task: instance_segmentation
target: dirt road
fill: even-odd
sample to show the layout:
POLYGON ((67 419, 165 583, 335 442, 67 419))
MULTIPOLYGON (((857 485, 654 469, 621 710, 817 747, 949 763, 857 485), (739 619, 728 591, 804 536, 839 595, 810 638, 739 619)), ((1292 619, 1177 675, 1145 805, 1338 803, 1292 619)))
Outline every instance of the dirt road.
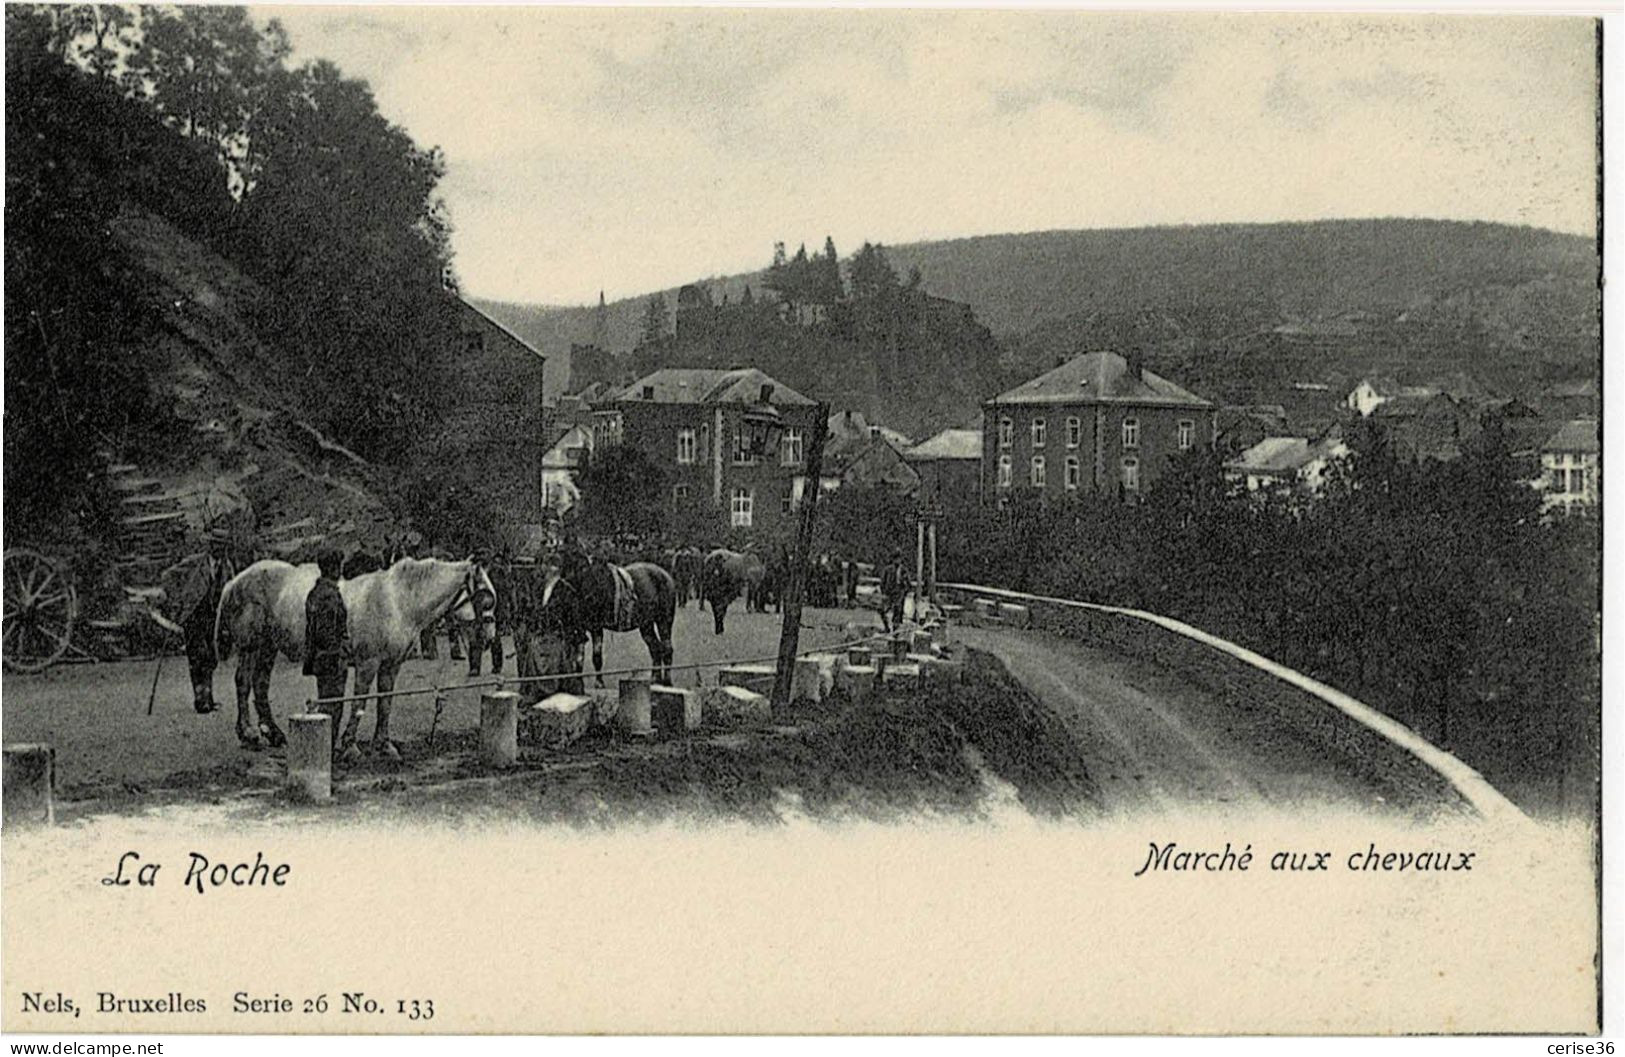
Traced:
MULTIPOLYGON (((68 798, 121 789, 140 791, 179 774, 204 775, 212 769, 241 770, 243 756, 235 738, 234 660, 215 673, 215 694, 222 710, 209 715, 195 714, 185 658, 169 657, 162 662, 153 716, 145 714, 158 661, 63 665, 32 675, 6 673, 0 683, 4 740, 9 744, 43 742, 56 746, 59 781, 68 798)), ((691 605, 679 611, 674 636, 677 664, 774 655, 781 623, 777 614, 748 614, 736 605, 728 614, 728 632, 714 636, 711 615, 691 605)), ((397 689, 457 685, 467 680, 467 661, 452 661, 442 639, 438 661, 409 660, 397 681, 397 689)), ((280 722, 313 695, 313 681, 300 675, 298 664, 283 659, 273 673, 271 701, 280 722)), ((808 609, 803 648, 841 641, 843 623, 879 621, 872 612, 808 609)), ((391 735, 399 739, 423 737, 433 720, 433 696, 428 694, 397 699, 391 719, 391 735)), ((611 634, 605 640, 605 669, 647 667, 649 654, 637 633, 611 634)), ((451 734, 478 729, 478 691, 454 692, 436 730, 451 734)), ((694 686, 699 674, 691 671, 677 675, 679 685, 694 686)), ((359 736, 370 739, 372 718, 365 718, 359 736)), ((704 672, 709 683, 715 683, 715 669, 704 672)))
POLYGON ((1038 630, 956 629, 960 641, 996 655, 1028 691, 1060 718, 1080 745, 1108 813, 1196 804, 1305 809, 1327 806, 1423 816, 1460 806, 1458 799, 1431 770, 1409 756, 1340 722, 1330 737, 1331 709, 1300 692, 1214 651, 1168 643, 1162 656, 1135 656, 1038 630))

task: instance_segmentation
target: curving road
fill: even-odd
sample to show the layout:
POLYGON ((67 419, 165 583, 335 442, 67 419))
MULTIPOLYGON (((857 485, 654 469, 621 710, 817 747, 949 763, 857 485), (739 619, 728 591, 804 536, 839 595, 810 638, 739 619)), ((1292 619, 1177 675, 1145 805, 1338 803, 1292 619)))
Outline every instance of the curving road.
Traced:
POLYGON ((1214 651, 1183 645, 1148 660, 1039 630, 957 628, 957 640, 997 656, 1020 683, 1064 723, 1084 752, 1107 812, 1204 805, 1284 808, 1331 807, 1419 817, 1463 807, 1460 799, 1431 768, 1348 721, 1306 694, 1214 651))

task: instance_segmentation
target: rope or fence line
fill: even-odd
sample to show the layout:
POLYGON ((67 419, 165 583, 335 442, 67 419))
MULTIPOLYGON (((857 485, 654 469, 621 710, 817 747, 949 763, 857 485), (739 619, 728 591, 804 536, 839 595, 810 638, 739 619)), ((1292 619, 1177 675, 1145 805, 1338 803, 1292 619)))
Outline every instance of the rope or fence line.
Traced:
MULTIPOLYGON (((641 665, 598 672, 586 670, 543 675, 507 677, 498 675, 477 681, 451 685, 433 684, 429 686, 365 694, 352 694, 339 697, 307 699, 307 711, 317 705, 327 705, 376 700, 392 700, 399 697, 491 688, 498 688, 535 682, 558 681, 575 678, 598 677, 644 673, 660 667, 656 665, 641 665)), ((668 672, 700 670, 708 668, 772 662, 776 664, 779 657, 775 654, 753 658, 726 659, 665 666, 668 672)), ((797 652, 797 658, 860 646, 889 633, 878 628, 874 634, 839 643, 807 648, 797 652)))
POLYGON ((1466 762, 1433 744, 1399 722, 1347 694, 1267 658, 1251 650, 1174 619, 1134 609, 1049 596, 1036 595, 973 584, 939 583, 938 588, 1129 617, 1148 622, 1227 654, 1296 687, 1330 705, 1407 752, 1440 775, 1486 819, 1528 822, 1528 816, 1466 762))

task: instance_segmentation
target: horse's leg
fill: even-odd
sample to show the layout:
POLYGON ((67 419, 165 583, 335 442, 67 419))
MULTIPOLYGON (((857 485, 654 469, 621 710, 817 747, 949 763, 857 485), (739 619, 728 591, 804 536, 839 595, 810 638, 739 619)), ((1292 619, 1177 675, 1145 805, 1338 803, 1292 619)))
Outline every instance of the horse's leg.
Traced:
POLYGON ((276 722, 269 702, 269 684, 277 653, 274 648, 266 647, 260 652, 254 669, 253 682, 256 709, 260 725, 266 730, 269 744, 274 749, 286 744, 286 737, 276 722))
MULTIPOLYGON (((365 695, 371 690, 376 671, 376 665, 370 662, 356 666, 352 689, 349 716, 337 743, 338 751, 348 758, 358 757, 357 736, 361 716, 364 711, 365 695)), ((339 723, 345 719, 343 705, 333 710, 332 719, 336 730, 339 723)))
POLYGON ((379 696, 375 699, 376 716, 373 743, 377 750, 390 759, 399 760, 401 754, 389 736, 389 719, 393 699, 385 696, 394 690, 398 666, 398 662, 385 661, 379 667, 377 673, 377 689, 379 696))
POLYGON ((714 634, 720 636, 724 631, 724 617, 729 603, 713 597, 711 606, 714 620, 714 634))
POLYGON ((662 680, 665 685, 672 685, 671 668, 674 662, 673 633, 675 618, 675 604, 671 609, 658 619, 656 627, 662 647, 662 680))
POLYGON ((652 622, 639 627, 639 632, 645 643, 651 657, 651 680, 661 685, 669 685, 664 667, 664 650, 656 625, 652 622))
POLYGON ((601 688, 606 685, 602 676, 603 664, 603 645, 604 633, 603 629, 596 629, 590 633, 591 637, 593 662, 598 684, 601 688))
POLYGON ((258 728, 250 722, 249 704, 252 691, 253 674, 257 664, 257 653, 253 647, 244 647, 239 650, 234 678, 237 702, 237 721, 236 730, 241 746, 256 749, 263 747, 258 728))

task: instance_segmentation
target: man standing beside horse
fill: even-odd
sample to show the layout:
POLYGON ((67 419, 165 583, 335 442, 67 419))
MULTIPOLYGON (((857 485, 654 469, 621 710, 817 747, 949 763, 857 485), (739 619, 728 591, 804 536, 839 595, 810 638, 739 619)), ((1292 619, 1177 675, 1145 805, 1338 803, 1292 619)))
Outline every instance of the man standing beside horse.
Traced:
POLYGON ((344 707, 344 702, 333 700, 344 696, 348 665, 348 614, 338 583, 343 564, 343 556, 338 550, 326 550, 317 560, 319 575, 306 599, 305 614, 306 631, 303 673, 315 677, 319 711, 329 717, 332 746, 336 749, 344 707))
POLYGON ((583 649, 589 638, 577 590, 560 576, 561 564, 558 555, 551 555, 536 567, 514 569, 512 607, 515 659, 521 679, 521 699, 528 705, 556 691, 581 695, 585 691, 583 649), (560 676, 551 680, 537 678, 544 676, 560 676))

